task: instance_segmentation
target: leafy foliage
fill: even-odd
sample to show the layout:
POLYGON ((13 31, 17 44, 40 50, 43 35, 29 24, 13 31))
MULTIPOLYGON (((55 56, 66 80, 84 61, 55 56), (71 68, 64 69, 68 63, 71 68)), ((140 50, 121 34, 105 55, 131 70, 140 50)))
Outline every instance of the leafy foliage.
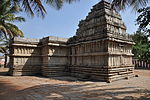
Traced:
POLYGON ((139 31, 138 31, 132 35, 132 38, 135 43, 135 46, 134 44, 133 49, 134 57, 138 59, 146 60, 150 60, 150 46, 148 38, 145 34, 139 31))
POLYGON ((144 7, 148 4, 149 0, 111 0, 112 2, 113 7, 117 9, 118 10, 123 10, 128 7, 132 7, 133 9, 137 11, 140 7, 144 7))
POLYGON ((0 0, 0 52, 4 54, 5 54, 5 62, 4 66, 6 66, 7 62, 7 56, 9 52, 9 45, 10 39, 16 36, 21 36, 21 37, 23 36, 23 32, 15 25, 14 26, 13 22, 23 22, 26 20, 22 17, 19 17, 15 15, 20 12, 21 11, 22 11, 19 6, 15 5, 16 6, 12 5, 13 4, 9 1, 11 0, 0 0))
POLYGON ((9 39, 4 38, 6 37, 1 37, 0 40, 0 53, 7 54, 8 54, 9 44, 9 39))
POLYGON ((4 67, 7 67, 7 57, 9 53, 9 44, 10 40, 5 38, 6 37, 2 36, 0 38, 0 53, 2 53, 6 56, 5 57, 4 67))
POLYGON ((23 22, 26 20, 22 17, 19 17, 14 14, 16 14, 20 12, 21 10, 19 6, 12 6, 10 0, 1 0, 0 3, 0 36, 3 36, 4 34, 5 38, 9 39, 8 38, 12 39, 10 38, 13 38, 15 36, 21 36, 21 37, 23 36, 23 32, 15 25, 14 26, 13 22, 23 22))
POLYGON ((137 11, 140 13, 140 14, 136 20, 138 25, 139 25, 139 26, 138 30, 143 32, 147 35, 148 35, 149 38, 150 34, 150 7, 145 7, 147 8, 142 8, 137 11))

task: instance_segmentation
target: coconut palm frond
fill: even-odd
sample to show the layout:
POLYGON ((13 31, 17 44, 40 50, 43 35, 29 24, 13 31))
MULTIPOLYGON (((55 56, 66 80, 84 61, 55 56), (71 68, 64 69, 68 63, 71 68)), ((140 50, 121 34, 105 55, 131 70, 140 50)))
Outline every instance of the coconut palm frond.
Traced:
POLYGON ((46 12, 45 8, 43 4, 46 3, 48 5, 57 9, 60 9, 66 1, 66 3, 72 3, 74 1, 80 1, 78 0, 9 0, 14 3, 11 4, 14 4, 16 6, 17 5, 21 5, 21 6, 26 13, 31 16, 34 16, 35 14, 39 16, 44 17, 46 13, 46 12))
POLYGON ((7 40, 8 39, 7 35, 6 32, 7 34, 7 29, 2 25, 0 25, 0 39, 4 38, 4 36, 7 40))
POLYGON ((6 27, 8 32, 11 34, 12 34, 11 37, 12 38, 15 36, 19 36, 23 37, 24 35, 22 31, 15 25, 10 23, 6 23, 5 26, 6 27))
POLYGON ((46 12, 46 11, 41 1, 42 0, 21 0, 20 3, 21 5, 22 3, 22 6, 25 12, 32 16, 34 16, 35 12, 36 13, 40 16, 44 17, 44 16, 46 12))
POLYGON ((28 0, 23 0, 22 2, 22 6, 25 11, 26 12, 30 14, 32 16, 34 16, 34 13, 32 9, 31 8, 30 4, 28 0))
POLYGON ((116 8, 118 10, 123 10, 128 7, 129 7, 129 6, 133 8, 133 10, 137 10, 136 11, 141 7, 145 7, 149 2, 149 0, 112 0, 112 7, 116 8))
POLYGON ((81 1, 79 0, 65 0, 65 2, 70 3, 78 1, 81 1))
POLYGON ((112 1, 112 5, 115 9, 120 10, 122 10, 126 8, 129 4, 129 1, 131 0, 114 0, 112 1))
POLYGON ((0 52, 3 53, 7 53, 9 46, 9 40, 4 37, 1 37, 0 40, 0 52))
POLYGON ((25 22, 25 18, 24 18, 20 16, 17 17, 13 14, 9 13, 7 14, 6 14, 2 16, 0 16, 1 20, 4 20, 10 22, 25 22))
POLYGON ((15 5, 17 6, 12 6, 8 12, 6 13, 11 13, 15 14, 23 11, 22 10, 19 6, 20 5, 15 5))
POLYGON ((63 5, 64 1, 62 0, 45 0, 46 4, 48 4, 48 5, 53 7, 57 9, 60 9, 63 5))
POLYGON ((3 47, 0 47, 0 53, 5 53, 6 51, 7 50, 3 47))
POLYGON ((25 22, 26 21, 24 17, 18 16, 20 17, 16 17, 12 20, 14 21, 21 22, 25 22))
POLYGON ((71 3, 77 1, 81 1, 79 0, 44 0, 46 3, 47 4, 54 7, 54 8, 59 9, 63 6, 64 3, 71 3))
POLYGON ((15 36, 21 36, 21 37, 23 36, 23 32, 15 25, 11 22, 24 22, 25 20, 25 18, 18 16, 15 15, 15 13, 19 13, 17 12, 21 11, 18 5, 16 6, 12 6, 11 4, 11 0, 1 0, 0 3, 1 3, 0 6, 0 34, 1 38, 3 36, 7 39, 8 37, 13 38, 15 36))
POLYGON ((138 10, 140 7, 144 7, 148 4, 149 0, 130 0, 130 5, 134 10, 138 10))

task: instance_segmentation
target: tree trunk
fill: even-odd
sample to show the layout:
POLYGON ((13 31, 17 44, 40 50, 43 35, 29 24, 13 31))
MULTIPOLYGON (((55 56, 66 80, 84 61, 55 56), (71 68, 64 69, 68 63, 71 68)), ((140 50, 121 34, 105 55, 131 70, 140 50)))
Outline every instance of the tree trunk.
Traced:
POLYGON ((7 54, 5 54, 5 57, 4 68, 8 67, 7 66, 7 54))

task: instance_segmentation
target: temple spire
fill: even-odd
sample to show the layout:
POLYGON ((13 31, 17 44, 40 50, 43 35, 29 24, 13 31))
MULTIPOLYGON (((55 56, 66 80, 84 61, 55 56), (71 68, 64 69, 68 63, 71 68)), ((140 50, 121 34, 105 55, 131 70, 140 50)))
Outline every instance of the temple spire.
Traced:
POLYGON ((131 40, 131 38, 127 35, 126 31, 126 27, 119 13, 115 11, 115 10, 111 8, 111 3, 107 2, 109 0, 103 0, 98 3, 99 4, 94 5, 90 13, 89 11, 88 16, 86 16, 85 20, 81 20, 78 26, 79 26, 76 33, 77 38, 79 38, 79 41, 83 41, 88 39, 89 40, 101 38, 108 37, 114 37, 127 40, 131 40))

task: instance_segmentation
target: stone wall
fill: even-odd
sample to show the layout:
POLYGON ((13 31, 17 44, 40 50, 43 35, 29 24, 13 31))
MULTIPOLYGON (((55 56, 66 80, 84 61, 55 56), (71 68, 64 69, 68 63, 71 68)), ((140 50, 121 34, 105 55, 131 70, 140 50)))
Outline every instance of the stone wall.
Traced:
POLYGON ((42 46, 41 50, 42 52, 42 73, 43 75, 48 77, 49 76, 56 76, 65 75, 65 68, 67 67, 68 63, 68 49, 66 43, 68 39, 55 37, 48 37, 46 38, 45 38, 41 40, 42 46))
POLYGON ((10 54, 10 69, 9 73, 12 75, 29 75, 42 74, 45 76, 55 76, 60 75, 57 73, 62 73, 65 68, 65 65, 66 67, 68 62, 67 57, 67 50, 66 43, 67 39, 55 37, 47 37, 39 40, 37 39, 19 38, 15 37, 10 45, 11 49, 10 54))
POLYGON ((33 75, 39 73, 40 73, 41 65, 41 57, 40 59, 41 53, 39 45, 39 40, 37 39, 21 38, 16 38, 18 37, 14 38, 10 46, 11 47, 10 56, 10 69, 9 73, 12 75, 33 75))

